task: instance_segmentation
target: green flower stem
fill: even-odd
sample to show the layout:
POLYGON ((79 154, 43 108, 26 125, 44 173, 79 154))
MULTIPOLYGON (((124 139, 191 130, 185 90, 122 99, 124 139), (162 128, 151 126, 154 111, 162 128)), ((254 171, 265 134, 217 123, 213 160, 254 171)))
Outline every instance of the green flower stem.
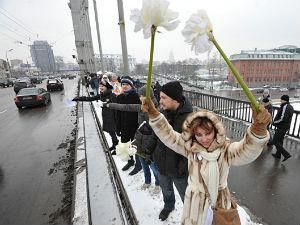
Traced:
POLYGON ((152 69, 153 61, 154 45, 155 35, 157 27, 156 28, 153 24, 151 30, 151 39, 150 56, 148 68, 147 87, 146 85, 146 98, 150 97, 150 92, 152 77, 152 69))
POLYGON ((248 98, 251 104, 255 109, 258 113, 259 109, 259 105, 256 100, 252 93, 249 89, 247 85, 244 81, 242 77, 239 73, 238 71, 228 58, 219 45, 210 31, 208 34, 210 41, 212 41, 215 46, 218 50, 221 55, 226 62, 229 67, 237 80, 242 88, 244 92, 248 98))

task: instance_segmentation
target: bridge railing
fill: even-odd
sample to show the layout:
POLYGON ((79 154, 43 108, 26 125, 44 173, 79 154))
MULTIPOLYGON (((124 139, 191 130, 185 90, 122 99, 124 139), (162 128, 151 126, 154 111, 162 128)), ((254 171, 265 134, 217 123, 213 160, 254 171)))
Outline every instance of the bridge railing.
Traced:
MULTIPOLYGON (((252 110, 249 102, 241 100, 232 99, 224 97, 222 97, 191 91, 184 91, 184 95, 191 101, 192 105, 215 112, 217 114, 231 118, 251 123, 252 119, 252 110)), ((288 135, 300 139, 300 111, 294 111, 291 126, 288 135)), ((276 114, 279 108, 280 107, 274 106, 273 119, 276 114)), ((275 127, 273 126, 270 128, 274 129, 275 127)))

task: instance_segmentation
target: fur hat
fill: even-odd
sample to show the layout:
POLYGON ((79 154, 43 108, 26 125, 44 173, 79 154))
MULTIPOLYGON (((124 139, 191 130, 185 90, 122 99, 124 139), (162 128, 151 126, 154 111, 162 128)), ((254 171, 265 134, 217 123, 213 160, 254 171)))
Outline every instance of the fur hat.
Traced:
POLYGON ((281 98, 281 100, 283 100, 287 102, 289 102, 289 96, 287 95, 282 95, 281 98))
POLYGON ((161 87, 161 92, 162 92, 174 100, 175 100, 180 103, 182 101, 183 97, 182 95, 183 89, 181 85, 178 81, 172 81, 165 84, 161 87))
POLYGON ((103 80, 98 84, 105 86, 107 89, 113 89, 113 87, 110 83, 103 80))
POLYGON ((125 76, 123 77, 122 77, 121 81, 121 85, 124 83, 129 84, 132 88, 134 85, 134 83, 131 77, 129 76, 125 76))

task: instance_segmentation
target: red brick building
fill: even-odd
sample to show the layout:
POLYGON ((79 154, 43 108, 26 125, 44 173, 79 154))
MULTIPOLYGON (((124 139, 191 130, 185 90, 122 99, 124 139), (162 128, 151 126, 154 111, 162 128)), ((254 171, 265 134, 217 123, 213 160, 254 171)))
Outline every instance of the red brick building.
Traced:
MULTIPOLYGON (((262 87, 263 85, 278 86, 290 88, 291 87, 295 87, 300 84, 300 49, 295 46, 283 46, 276 49, 268 50, 256 50, 258 49, 247 51, 243 50, 240 54, 235 54, 230 57, 231 62, 235 65, 238 70, 243 77, 244 81, 251 87, 262 87)), ((228 78, 229 83, 236 84, 237 82, 230 71, 228 78)))

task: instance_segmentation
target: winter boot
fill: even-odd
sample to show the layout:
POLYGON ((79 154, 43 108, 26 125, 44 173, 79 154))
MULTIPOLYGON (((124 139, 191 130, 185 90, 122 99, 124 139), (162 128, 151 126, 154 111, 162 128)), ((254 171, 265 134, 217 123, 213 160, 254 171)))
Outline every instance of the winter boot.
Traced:
POLYGON ((133 160, 129 160, 127 164, 122 168, 122 171, 125 171, 129 169, 130 167, 134 165, 134 161, 133 160))
POLYGON ((164 221, 168 218, 169 214, 173 211, 171 210, 163 209, 160 213, 159 215, 159 219, 162 221, 164 221))

